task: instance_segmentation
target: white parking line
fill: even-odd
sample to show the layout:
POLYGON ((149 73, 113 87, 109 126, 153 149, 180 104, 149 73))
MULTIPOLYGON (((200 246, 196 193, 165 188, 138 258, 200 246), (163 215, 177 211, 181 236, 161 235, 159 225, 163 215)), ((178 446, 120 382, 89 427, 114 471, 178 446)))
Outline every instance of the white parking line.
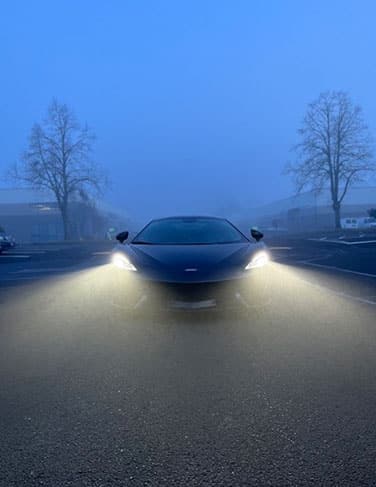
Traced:
POLYGON ((351 270, 338 267, 321 264, 317 264, 310 261, 300 261, 297 263, 301 264, 315 267, 328 269, 351 274, 363 276, 365 277, 376 278, 376 274, 367 273, 356 271, 351 270))
POLYGON ((365 244, 376 243, 376 240, 366 240, 364 241, 356 241, 352 242, 344 241, 339 243, 341 243, 347 245, 358 245, 365 244))
MULTIPOLYGON (((335 239, 325 239, 325 241, 325 242, 341 244, 342 245, 358 245, 367 244, 376 243, 376 240, 372 240, 358 241, 351 242, 343 240, 335 239)), ((323 241, 324 239, 320 238, 321 239, 315 238, 310 238, 306 240, 313 241, 323 241)))
POLYGON ((4 254, 0 254, 0 258, 30 258, 30 255, 16 254, 8 254, 2 253, 4 254))
POLYGON ((6 277, 1 277, 0 282, 8 281, 12 281, 29 280, 34 280, 42 277, 40 276, 29 277, 23 276, 12 277, 4 276, 6 277))
POLYGON ((30 269, 23 269, 11 272, 11 274, 30 273, 41 273, 58 272, 63 271, 67 268, 32 268, 30 269))
POLYGON ((294 247, 284 246, 278 246, 274 247, 268 247, 268 249, 273 250, 292 250, 293 248, 294 247))
MULTIPOLYGON (((23 252, 26 253, 34 255, 34 254, 36 255, 40 254, 44 254, 47 252, 45 251, 40 250, 26 249, 22 249, 23 252)), ((12 252, 12 254, 16 255, 18 253, 16 252, 12 252)))
POLYGON ((345 299, 354 301, 359 302, 363 304, 374 305, 376 305, 376 301, 370 299, 362 298, 348 294, 343 292, 337 291, 331 288, 317 284, 302 278, 299 275, 299 279, 305 283, 317 289, 319 289, 330 293, 345 299))

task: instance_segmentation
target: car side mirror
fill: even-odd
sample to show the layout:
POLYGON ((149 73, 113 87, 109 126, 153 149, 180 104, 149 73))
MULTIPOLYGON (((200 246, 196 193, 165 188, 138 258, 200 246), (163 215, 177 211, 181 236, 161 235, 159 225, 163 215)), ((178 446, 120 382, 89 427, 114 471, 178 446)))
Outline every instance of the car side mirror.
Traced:
POLYGON ((129 233, 128 231, 124 231, 116 235, 116 240, 117 240, 121 243, 123 243, 128 239, 129 233))
POLYGON ((254 227, 252 228, 251 229, 251 236, 258 242, 264 237, 263 233, 258 230, 258 229, 254 227))

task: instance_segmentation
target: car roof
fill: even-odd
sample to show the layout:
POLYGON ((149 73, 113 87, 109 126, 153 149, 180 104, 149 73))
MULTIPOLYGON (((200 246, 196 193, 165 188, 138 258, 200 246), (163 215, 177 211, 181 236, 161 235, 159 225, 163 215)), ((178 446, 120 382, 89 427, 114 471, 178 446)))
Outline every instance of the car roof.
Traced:
POLYGON ((225 218, 213 216, 199 215, 177 215, 175 216, 171 216, 153 219, 151 220, 152 222, 156 221, 160 221, 178 219, 184 219, 188 220, 197 219, 205 219, 222 220, 226 220, 225 218))

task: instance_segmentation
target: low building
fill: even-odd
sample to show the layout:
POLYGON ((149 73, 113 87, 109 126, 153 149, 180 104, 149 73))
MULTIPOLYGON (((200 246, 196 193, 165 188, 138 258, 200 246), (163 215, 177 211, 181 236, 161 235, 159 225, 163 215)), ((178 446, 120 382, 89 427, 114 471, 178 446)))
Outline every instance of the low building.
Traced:
MULTIPOLYGON (((253 221, 263 228, 286 230, 293 232, 328 229, 334 229, 334 214, 329 190, 325 190, 318 194, 314 192, 307 192, 294 196, 276 201, 272 203, 253 209, 250 213, 253 221)), ((349 189, 342 203, 341 212, 342 218, 367 216, 369 208, 376 208, 376 187, 369 187, 354 187, 349 189)))
MULTIPOLYGON (((63 240, 64 236, 61 214, 52 194, 46 192, 23 188, 19 189, 0 189, 0 225, 19 242, 50 242, 63 240)), ((100 210, 89 202, 75 201, 70 204, 70 232, 71 238, 75 240, 88 239, 104 239, 107 229, 113 224, 108 212, 100 210)))

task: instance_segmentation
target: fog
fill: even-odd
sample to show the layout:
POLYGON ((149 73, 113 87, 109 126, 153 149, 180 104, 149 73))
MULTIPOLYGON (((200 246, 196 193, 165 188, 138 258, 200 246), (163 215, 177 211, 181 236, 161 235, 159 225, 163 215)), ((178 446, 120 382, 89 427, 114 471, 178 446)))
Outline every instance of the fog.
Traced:
POLYGON ((0 0, 0 487, 151 486, 376 486, 376 319, 376 0, 0 0))
POLYGON ((134 219, 143 221, 149 217, 182 213, 246 213, 251 208, 292 194, 293 187, 289 177, 282 175, 283 167, 293 156, 289 150, 297 141, 297 129, 309 102, 326 89, 345 90, 362 106, 371 130, 376 129, 375 73, 374 48, 376 41, 374 22, 376 7, 372 1, 267 2, 222 2, 217 0, 204 2, 130 2, 68 1, 61 4, 46 1, 3 3, 0 21, 0 57, 2 61, 0 134, 1 170, 17 160, 25 147, 32 124, 43 117, 52 98, 56 97, 74 110, 80 121, 87 122, 97 136, 92 157, 107 170, 112 183, 103 197, 106 202, 126 212, 134 219))

